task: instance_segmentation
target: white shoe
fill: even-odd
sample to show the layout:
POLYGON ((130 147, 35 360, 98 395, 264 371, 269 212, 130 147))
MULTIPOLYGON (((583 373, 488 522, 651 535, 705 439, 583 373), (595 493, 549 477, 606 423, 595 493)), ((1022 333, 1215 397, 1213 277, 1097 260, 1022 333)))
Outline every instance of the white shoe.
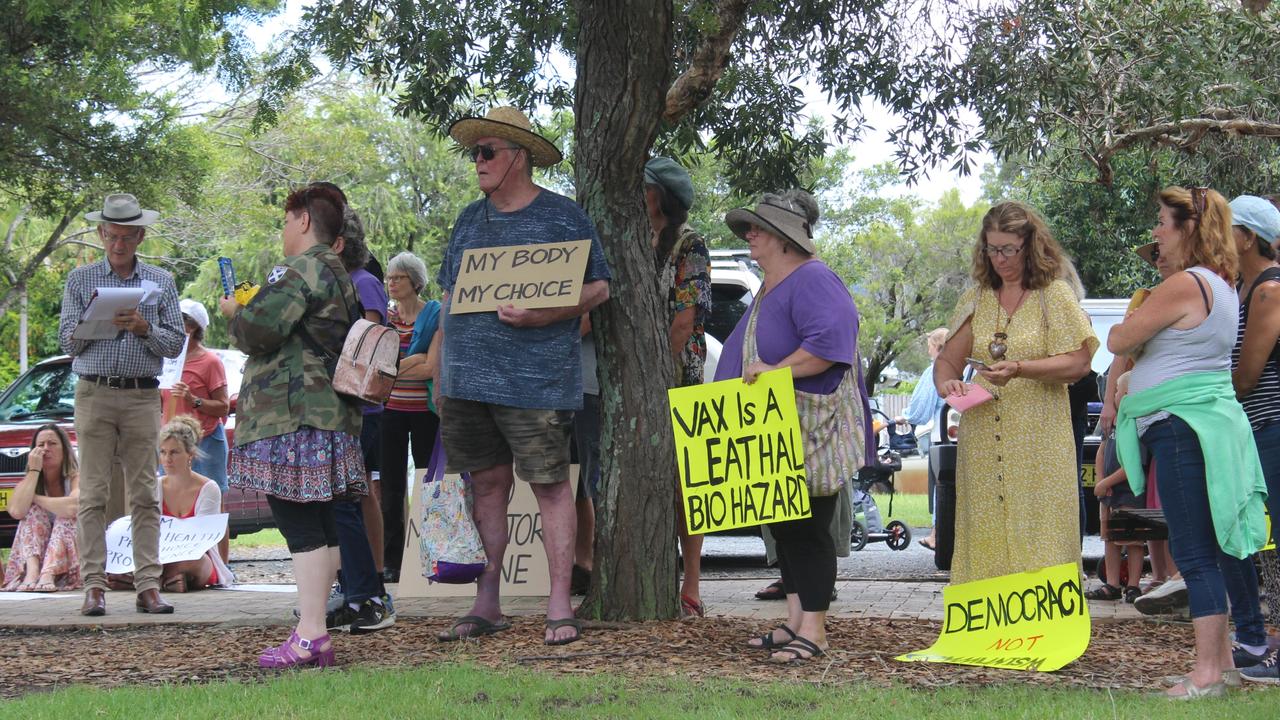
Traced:
POLYGON ((1188 605, 1188 595, 1185 581, 1181 579, 1167 581, 1154 590, 1136 599, 1133 606, 1142 614, 1151 615, 1168 614, 1188 605))

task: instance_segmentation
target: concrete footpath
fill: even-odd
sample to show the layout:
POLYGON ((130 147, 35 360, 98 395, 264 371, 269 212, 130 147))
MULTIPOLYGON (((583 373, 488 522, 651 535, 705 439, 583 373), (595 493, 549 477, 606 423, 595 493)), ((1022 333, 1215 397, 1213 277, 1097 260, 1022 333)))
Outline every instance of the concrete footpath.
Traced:
MULTIPOLYGON (((77 627, 118 627, 155 624, 205 624, 231 626, 293 625, 294 589, 292 585, 254 585, 232 590, 209 590, 164 596, 177 607, 173 615, 146 615, 135 612, 132 592, 107 592, 107 615, 94 618, 82 617, 78 611, 84 595, 81 591, 50 594, 0 593, 0 627, 35 629, 63 629, 77 627)), ((943 616, 942 591, 944 583, 849 579, 837 581, 838 599, 831 605, 831 618, 873 618, 941 621, 943 616)), ((785 602, 755 600, 754 593, 775 578, 764 576, 758 578, 704 579, 701 586, 708 617, 778 619, 786 616, 785 602)), ((470 607, 471 598, 395 598, 398 617, 450 617, 462 616, 470 607)), ((1120 602, 1090 602, 1090 614, 1095 622, 1142 619, 1132 605, 1120 602)), ((540 615, 546 606, 543 598, 508 597, 503 601, 506 614, 515 616, 540 615)), ((1095 587, 1098 581, 1090 579, 1085 588, 1095 587)))

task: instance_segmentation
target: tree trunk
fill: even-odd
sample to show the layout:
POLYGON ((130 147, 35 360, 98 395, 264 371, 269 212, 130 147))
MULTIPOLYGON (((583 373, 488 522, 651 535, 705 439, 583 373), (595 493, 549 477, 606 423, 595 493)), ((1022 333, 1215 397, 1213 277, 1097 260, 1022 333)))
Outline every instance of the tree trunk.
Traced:
POLYGON ((601 448, 602 469, 592 590, 582 605, 583 615, 610 620, 673 619, 677 611, 675 527, 674 518, 676 482, 673 439, 665 392, 674 382, 674 367, 668 350, 666 296, 659 292, 649 240, 650 230, 643 202, 643 169, 665 105, 665 95, 671 78, 672 0, 578 0, 579 27, 575 103, 575 174, 579 201, 596 223, 612 270, 611 297, 592 317, 601 370, 602 429, 601 448))

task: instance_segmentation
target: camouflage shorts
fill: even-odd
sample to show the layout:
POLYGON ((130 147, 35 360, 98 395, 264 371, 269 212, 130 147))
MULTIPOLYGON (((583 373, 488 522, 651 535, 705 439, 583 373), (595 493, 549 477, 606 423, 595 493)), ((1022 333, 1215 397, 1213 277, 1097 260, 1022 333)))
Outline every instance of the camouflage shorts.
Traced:
POLYGON ((569 441, 572 428, 572 411, 519 408, 460 399, 442 397, 439 403, 442 439, 447 458, 446 473, 472 472, 502 465, 514 465, 515 474, 528 483, 549 484, 568 481, 570 461, 569 441))

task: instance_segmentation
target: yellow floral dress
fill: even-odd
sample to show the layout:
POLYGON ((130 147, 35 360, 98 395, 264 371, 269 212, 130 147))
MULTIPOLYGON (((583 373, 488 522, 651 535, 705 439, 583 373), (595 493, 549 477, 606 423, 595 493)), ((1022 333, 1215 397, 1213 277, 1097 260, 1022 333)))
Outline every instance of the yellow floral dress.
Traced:
MULTIPOLYGON (((1000 389, 975 376, 975 380, 999 397, 963 413, 959 428, 956 485, 955 550, 951 570, 951 582, 960 583, 1080 561, 1079 516, 1076 459, 1066 384, 1016 378, 1000 389)), ((1099 345, 1090 322, 1067 283, 1057 279, 1046 289, 1031 292, 1008 321, 1006 359, 1028 361, 1071 352, 1084 345, 1092 355, 1099 345)), ((992 364, 988 344, 999 326, 1004 327, 1005 317, 992 290, 975 288, 965 292, 948 327, 954 330, 971 320, 974 340, 970 356, 992 364)))

